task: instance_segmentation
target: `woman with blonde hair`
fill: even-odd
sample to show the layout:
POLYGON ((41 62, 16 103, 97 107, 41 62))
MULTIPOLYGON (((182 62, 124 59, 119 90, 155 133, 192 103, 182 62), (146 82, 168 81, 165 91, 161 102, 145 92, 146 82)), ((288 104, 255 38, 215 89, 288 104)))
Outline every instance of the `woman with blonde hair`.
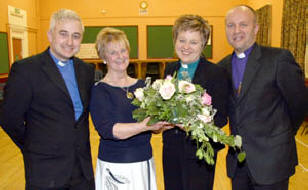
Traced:
POLYGON ((150 144, 151 132, 159 130, 163 127, 164 123, 160 122, 151 126, 146 125, 150 118, 147 118, 143 121, 138 123, 132 117, 132 111, 137 108, 131 104, 133 97, 133 92, 138 88, 146 86, 144 81, 130 77, 127 73, 127 68, 129 64, 129 54, 130 48, 128 40, 124 32, 117 29, 107 27, 101 30, 97 36, 96 47, 99 56, 107 66, 107 72, 104 78, 95 84, 92 90, 92 96, 90 104, 90 111, 94 125, 100 136, 100 140, 98 157, 96 171, 96 190, 111 190, 115 189, 120 190, 156 190, 156 177, 154 161, 152 157, 152 149, 150 144))

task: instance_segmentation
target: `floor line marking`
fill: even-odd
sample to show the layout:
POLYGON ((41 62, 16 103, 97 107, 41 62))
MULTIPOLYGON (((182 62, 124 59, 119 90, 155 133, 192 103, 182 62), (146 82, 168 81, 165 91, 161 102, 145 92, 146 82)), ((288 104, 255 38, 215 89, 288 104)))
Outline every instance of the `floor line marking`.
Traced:
POLYGON ((307 173, 308 169, 304 167, 300 162, 299 165, 303 170, 305 173, 306 171, 307 173))
POLYGON ((300 140, 296 138, 295 139, 296 141, 302 145, 307 148, 308 146, 308 145, 303 142, 300 140))

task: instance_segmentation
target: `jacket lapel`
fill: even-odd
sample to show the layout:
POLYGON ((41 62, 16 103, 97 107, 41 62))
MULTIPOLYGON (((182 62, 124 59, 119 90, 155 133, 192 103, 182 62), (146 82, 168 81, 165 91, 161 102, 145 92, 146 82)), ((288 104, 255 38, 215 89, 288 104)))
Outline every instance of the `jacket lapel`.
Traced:
POLYGON ((206 62, 204 58, 202 57, 200 57, 200 60, 196 69, 195 73, 193 77, 192 82, 197 84, 201 84, 203 82, 199 82, 200 78, 202 80, 204 80, 206 81, 206 77, 207 77, 206 73, 207 71, 206 66, 206 62))
POLYGON ((238 99, 238 103, 240 102, 245 95, 251 85, 251 84, 255 78, 256 74, 257 73, 260 66, 260 64, 258 61, 258 60, 261 56, 261 51, 259 46, 257 44, 255 48, 254 48, 249 56, 246 66, 243 78, 241 89, 238 99))
POLYGON ((66 87, 64 80, 61 74, 56 65, 49 54, 48 50, 47 50, 43 53, 42 60, 39 61, 42 63, 42 69, 46 74, 51 81, 52 82, 69 98, 71 103, 72 103, 68 90, 66 87))
POLYGON ((226 68, 229 75, 230 76, 232 76, 232 54, 227 57, 225 62, 227 63, 225 68, 226 68))
POLYGON ((225 67, 229 76, 231 81, 232 81, 232 94, 231 99, 233 103, 236 102, 237 98, 237 93, 235 88, 234 87, 233 81, 232 68, 232 54, 228 56, 225 61, 226 65, 225 63, 225 67))
POLYGON ((171 75, 173 78, 173 75, 176 71, 176 76, 174 77, 177 77, 179 70, 181 66, 180 61, 177 61, 176 64, 175 64, 171 67, 169 72, 171 73, 167 73, 167 75, 171 75))

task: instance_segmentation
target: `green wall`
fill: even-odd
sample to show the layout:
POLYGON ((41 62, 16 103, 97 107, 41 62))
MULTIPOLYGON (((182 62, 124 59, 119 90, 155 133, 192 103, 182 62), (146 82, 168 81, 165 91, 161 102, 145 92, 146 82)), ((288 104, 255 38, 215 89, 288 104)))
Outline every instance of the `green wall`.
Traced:
POLYGON ((9 59, 8 42, 7 33, 0 32, 0 74, 4 74, 9 73, 9 59))
MULTIPOLYGON (((130 44, 130 50, 131 48, 130 54, 130 58, 138 58, 138 26, 108 26, 109 27, 116 28, 125 32, 125 34, 126 34, 130 44)), ((85 27, 85 30, 82 43, 95 43, 97 34, 99 33, 101 29, 102 29, 107 26, 97 26, 93 27, 92 26, 90 27, 85 27)))

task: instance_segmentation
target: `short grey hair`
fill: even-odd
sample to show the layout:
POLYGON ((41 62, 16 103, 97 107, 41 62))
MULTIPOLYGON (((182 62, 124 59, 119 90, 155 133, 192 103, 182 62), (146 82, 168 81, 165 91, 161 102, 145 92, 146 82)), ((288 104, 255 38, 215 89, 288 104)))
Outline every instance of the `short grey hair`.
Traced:
POLYGON ((81 20, 81 19, 76 12, 68 9, 61 9, 53 13, 50 19, 50 24, 49 31, 52 31, 57 23, 61 21, 67 20, 71 20, 78 21, 80 22, 82 27, 82 31, 84 32, 84 26, 81 20))

